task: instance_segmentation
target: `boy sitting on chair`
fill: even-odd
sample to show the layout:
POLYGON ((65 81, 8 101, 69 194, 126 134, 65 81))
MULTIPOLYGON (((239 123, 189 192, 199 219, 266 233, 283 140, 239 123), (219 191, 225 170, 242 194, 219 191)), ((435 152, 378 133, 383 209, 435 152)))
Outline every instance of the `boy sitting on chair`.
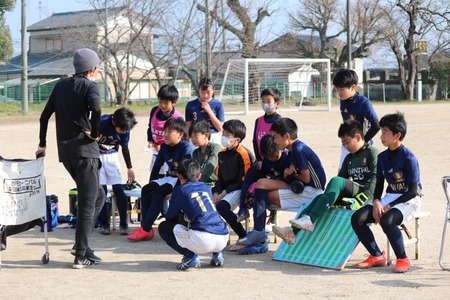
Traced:
MULTIPOLYGON (((275 180, 284 180, 284 170, 290 166, 287 150, 280 150, 279 146, 275 144, 273 135, 267 134, 262 137, 260 144, 260 153, 262 154, 263 160, 258 162, 252 166, 246 174, 242 187, 240 201, 240 209, 238 213, 238 218, 239 232, 242 232, 241 236, 245 237, 247 233, 240 222, 244 221, 249 215, 248 209, 252 208, 255 188, 259 188, 258 182, 263 182, 268 179, 275 180)), ((229 248, 230 251, 238 251, 245 246, 237 243, 229 248)), ((267 251, 266 245, 261 245, 261 247, 257 252, 257 249, 252 250, 259 253, 267 251)))
POLYGON ((141 202, 142 218, 141 227, 126 237, 127 239, 135 241, 147 241, 152 239, 155 234, 152 228, 153 224, 162 210, 165 197, 170 194, 178 182, 177 171, 177 167, 182 160, 192 157, 193 146, 184 139, 185 134, 186 122, 179 118, 173 118, 166 121, 164 125, 164 133, 165 143, 161 145, 161 148, 158 154, 150 176, 151 182, 142 188, 141 195, 141 202), (167 175, 163 178, 158 178, 160 170, 165 162, 169 168, 167 175))
POLYGON ((296 239, 296 235, 300 229, 311 233, 314 229, 316 220, 331 207, 334 205, 341 206, 347 206, 352 209, 357 209, 363 205, 367 200, 372 198, 376 180, 376 167, 378 151, 372 146, 365 142, 363 135, 363 129, 360 123, 355 120, 347 120, 339 126, 338 134, 343 146, 350 152, 345 158, 338 175, 330 180, 323 194, 316 196, 312 202, 302 211, 301 217, 289 221, 293 227, 285 227, 273 226, 273 232, 282 239, 289 245, 293 245, 296 239), (346 200, 342 198, 355 198, 346 200))
POLYGON ((384 253, 379 249, 372 232, 367 224, 371 223, 380 224, 389 241, 397 258, 396 264, 393 271, 397 273, 404 273, 409 269, 410 265, 409 259, 407 258, 402 234, 398 226, 403 222, 413 218, 420 208, 422 194, 421 189, 419 165, 417 159, 413 153, 402 144, 407 131, 406 121, 402 113, 398 112, 386 115, 380 119, 381 133, 381 143, 388 148, 378 155, 376 178, 376 183, 373 202, 361 208, 352 215, 351 221, 353 229, 361 242, 371 255, 366 260, 357 264, 358 268, 367 268, 383 266, 387 263, 384 253), (381 198, 385 179, 388 184, 385 195, 381 198))
POLYGON ((239 254, 246 254, 261 253, 267 251, 268 237, 265 231, 266 208, 268 204, 275 205, 282 208, 300 207, 304 205, 308 205, 316 196, 322 193, 326 180, 325 173, 319 158, 313 150, 304 143, 297 139, 297 134, 298 128, 296 124, 292 119, 286 118, 281 118, 273 123, 270 130, 274 136, 274 140, 280 149, 287 149, 290 165, 284 171, 284 181, 268 179, 262 179, 257 182, 257 186, 254 193, 253 215, 254 219, 254 230, 250 231, 244 238, 239 239, 237 243, 246 247, 239 249, 239 254), (288 184, 285 181, 289 182, 294 181, 303 187, 300 190, 290 189, 288 184), (266 251, 258 251, 259 247, 266 251))
POLYGON ((239 120, 234 119, 226 121, 223 125, 222 144, 225 147, 218 155, 219 162, 216 171, 218 178, 215 185, 212 189, 213 196, 217 211, 225 220, 240 238, 245 236, 246 233, 242 226, 237 220, 237 216, 233 211, 239 206, 240 202, 241 189, 245 175, 250 168, 254 160, 252 153, 240 144, 246 136, 246 128, 244 123, 239 120))
POLYGON ((181 263, 176 267, 180 270, 186 270, 190 268, 196 268, 200 266, 200 261, 197 254, 213 253, 212 258, 210 262, 211 266, 222 266, 224 260, 222 252, 228 241, 228 230, 226 225, 216 210, 210 188, 206 183, 197 181, 201 175, 199 165, 192 159, 185 159, 178 165, 177 174, 181 184, 173 189, 171 203, 165 217, 167 221, 164 221, 159 225, 158 230, 161 237, 168 245, 183 256, 181 263), (178 216, 182 214, 181 220, 185 225, 180 224, 178 216))
POLYGON ((191 139, 192 144, 197 147, 193 152, 192 158, 198 163, 200 167, 201 175, 199 181, 207 183, 209 186, 213 187, 217 179, 216 172, 218 161, 218 153, 224 148, 220 145, 210 141, 211 130, 208 122, 204 121, 199 121, 201 122, 196 123, 189 128, 189 135, 191 139))

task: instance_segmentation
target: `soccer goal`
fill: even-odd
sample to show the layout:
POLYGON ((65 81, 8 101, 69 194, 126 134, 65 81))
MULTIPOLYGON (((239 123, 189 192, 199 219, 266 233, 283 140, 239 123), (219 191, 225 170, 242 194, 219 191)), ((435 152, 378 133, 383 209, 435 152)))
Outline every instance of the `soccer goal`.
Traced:
POLYGON ((332 88, 331 86, 330 59, 271 59, 258 58, 254 59, 235 59, 229 60, 221 87, 219 99, 224 103, 226 113, 247 114, 252 111, 261 111, 260 100, 260 94, 263 89, 270 87, 274 87, 281 91, 282 96, 280 110, 331 110, 331 96, 332 88))

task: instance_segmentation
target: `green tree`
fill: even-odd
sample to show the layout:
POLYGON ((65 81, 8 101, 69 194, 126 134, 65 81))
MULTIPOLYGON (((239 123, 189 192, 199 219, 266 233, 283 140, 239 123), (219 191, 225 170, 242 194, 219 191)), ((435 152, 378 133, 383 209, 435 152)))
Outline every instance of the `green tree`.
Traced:
POLYGON ((15 6, 15 0, 0 0, 0 65, 4 65, 11 57, 13 53, 13 50, 11 34, 9 26, 6 24, 4 15, 6 11, 12 11, 15 6))
POLYGON ((430 76, 436 81, 437 85, 440 89, 443 100, 448 100, 450 89, 450 58, 441 58, 435 60, 431 62, 430 69, 430 76))

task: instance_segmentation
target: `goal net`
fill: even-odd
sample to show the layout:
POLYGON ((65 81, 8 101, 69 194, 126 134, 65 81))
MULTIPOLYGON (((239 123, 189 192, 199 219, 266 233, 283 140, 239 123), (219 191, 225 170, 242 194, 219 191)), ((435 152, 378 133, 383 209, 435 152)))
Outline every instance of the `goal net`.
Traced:
POLYGON ((252 111, 256 111, 261 112, 260 99, 260 94, 263 89, 271 87, 277 88, 281 92, 282 96, 281 102, 279 110, 331 110, 331 86, 330 63, 329 59, 262 59, 235 59, 229 60, 228 64, 221 87, 219 99, 222 101, 225 107, 225 112, 247 114, 252 111))

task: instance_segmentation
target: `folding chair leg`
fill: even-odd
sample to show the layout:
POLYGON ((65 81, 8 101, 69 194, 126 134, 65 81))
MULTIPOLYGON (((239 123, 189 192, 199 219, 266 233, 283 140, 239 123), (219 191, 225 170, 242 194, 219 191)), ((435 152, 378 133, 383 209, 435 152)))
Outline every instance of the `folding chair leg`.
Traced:
POLYGON ((439 258, 439 264, 442 270, 450 271, 450 268, 446 267, 443 262, 444 244, 445 246, 446 231, 447 225, 450 221, 449 213, 450 211, 450 205, 447 205, 447 207, 445 215, 443 230, 441 244, 439 258))
POLYGON ((445 244, 446 232, 447 225, 450 221, 450 176, 444 176, 442 179, 442 184, 447 201, 446 211, 445 216, 443 230, 441 244, 439 258, 439 264, 442 270, 450 271, 450 268, 446 267, 445 266, 443 262, 444 244, 445 244))
MULTIPOLYGON (((276 212, 274 218, 274 224, 278 226, 278 212, 276 212)), ((276 234, 274 234, 274 243, 277 243, 278 238, 276 234)))
POLYGON ((417 260, 419 259, 420 251, 420 218, 415 218, 415 236, 416 240, 415 245, 415 259, 417 260))
POLYGON ((116 217, 117 203, 116 196, 114 195, 112 195, 111 200, 111 208, 112 226, 112 230, 115 231, 116 229, 116 217))

